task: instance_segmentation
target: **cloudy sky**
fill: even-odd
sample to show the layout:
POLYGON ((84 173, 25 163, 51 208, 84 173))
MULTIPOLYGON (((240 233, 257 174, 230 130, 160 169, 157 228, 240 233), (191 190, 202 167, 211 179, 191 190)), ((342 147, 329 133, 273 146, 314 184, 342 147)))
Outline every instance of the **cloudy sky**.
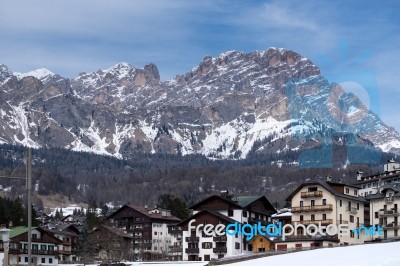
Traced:
POLYGON ((10 67, 13 71, 26 72, 43 67, 66 77, 75 77, 81 72, 89 72, 107 68, 119 62, 127 62, 139 68, 151 62, 158 66, 163 81, 183 73, 195 66, 207 55, 216 56, 223 51, 232 50, 244 51, 265 50, 269 47, 284 47, 295 51, 310 59, 321 68, 321 73, 330 80, 343 84, 348 91, 356 92, 388 124, 400 131, 399 93, 400 75, 400 30, 399 1, 320 1, 206 0, 197 1, 185 0, 112 0, 15 0, 2 2, 0 10, 0 62, 10 67))

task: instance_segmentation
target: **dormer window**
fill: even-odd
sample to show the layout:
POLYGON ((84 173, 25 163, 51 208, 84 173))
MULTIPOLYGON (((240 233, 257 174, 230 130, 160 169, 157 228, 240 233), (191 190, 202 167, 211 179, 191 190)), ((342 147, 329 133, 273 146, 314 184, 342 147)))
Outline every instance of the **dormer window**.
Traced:
POLYGON ((357 194, 357 190, 354 190, 354 196, 357 196, 358 192, 357 194))
POLYGON ((346 194, 349 194, 349 188, 346 188, 345 191, 346 194))

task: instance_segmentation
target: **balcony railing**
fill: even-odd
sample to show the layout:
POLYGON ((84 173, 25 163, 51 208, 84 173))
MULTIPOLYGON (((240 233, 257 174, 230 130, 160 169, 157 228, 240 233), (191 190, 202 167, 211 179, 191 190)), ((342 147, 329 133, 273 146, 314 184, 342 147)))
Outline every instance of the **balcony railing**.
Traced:
POLYGON ((310 220, 296 221, 292 221, 292 224, 299 224, 308 225, 313 224, 317 225, 321 223, 321 225, 326 225, 334 223, 332 219, 326 219, 324 220, 310 220))
POLYGON ((225 235, 221 236, 217 236, 213 238, 213 241, 216 242, 226 242, 227 240, 227 236, 225 235))
POLYGON ((383 210, 379 211, 379 214, 378 212, 379 217, 395 216, 400 216, 400 214, 397 209, 394 209, 390 210, 383 210))
POLYGON ((306 206, 302 206, 292 207, 292 211, 293 213, 304 212, 310 212, 327 211, 331 211, 333 208, 332 204, 328 204, 326 205, 322 205, 306 206))
POLYGON ((346 209, 346 211, 350 212, 352 214, 357 214, 358 213, 358 209, 355 207, 351 207, 347 206, 346 209))
POLYGON ((383 225, 383 229, 387 230, 390 229, 399 229, 400 227, 400 225, 396 223, 390 223, 386 225, 383 225))
POLYGON ((181 252, 183 251, 183 247, 181 246, 170 246, 169 248, 169 252, 181 252))
MULTIPOLYGON (((33 255, 57 255, 59 254, 57 250, 43 250, 33 249, 31 250, 33 255)), ((9 251, 10 254, 28 254, 28 250, 26 249, 14 249, 10 248, 9 251)))
POLYGON ((321 191, 314 191, 310 192, 301 192, 301 198, 319 197, 322 197, 323 196, 323 192, 321 191))
POLYGON ((215 247, 217 248, 213 248, 213 252, 216 253, 227 253, 227 248, 225 247, 215 247))
POLYGON ((186 248, 185 251, 185 253, 190 254, 198 254, 199 252, 199 248, 186 248))
POLYGON ((194 237, 190 236, 192 237, 187 237, 185 238, 186 242, 198 243, 199 241, 199 237, 194 237))
MULTIPOLYGON (((331 236, 329 235, 321 236, 323 235, 317 235, 313 236, 307 235, 297 234, 299 235, 289 235, 284 238, 287 240, 323 240, 321 239, 325 240, 338 241, 338 236, 336 235, 331 236)), ((281 240, 283 238, 279 237, 278 236, 277 240, 281 240)))

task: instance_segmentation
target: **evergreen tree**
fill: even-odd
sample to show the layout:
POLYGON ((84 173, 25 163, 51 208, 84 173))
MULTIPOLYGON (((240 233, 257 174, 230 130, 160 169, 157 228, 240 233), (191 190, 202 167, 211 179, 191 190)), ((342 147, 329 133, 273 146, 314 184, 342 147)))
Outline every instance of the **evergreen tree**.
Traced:
POLYGON ((12 206, 10 212, 10 221, 11 221, 13 226, 21 226, 25 223, 23 222, 27 219, 24 219, 25 215, 25 212, 23 208, 22 203, 20 198, 17 198, 13 201, 12 206))
POLYGON ((86 214, 86 223, 88 227, 89 230, 91 230, 95 227, 100 223, 99 219, 97 215, 97 204, 95 200, 93 199, 92 199, 89 204, 88 207, 86 214))
POLYGON ((185 219, 189 216, 189 212, 185 201, 177 197, 173 196, 169 194, 164 194, 162 195, 161 195, 158 201, 157 207, 169 210, 171 211, 171 214, 181 219, 185 219))

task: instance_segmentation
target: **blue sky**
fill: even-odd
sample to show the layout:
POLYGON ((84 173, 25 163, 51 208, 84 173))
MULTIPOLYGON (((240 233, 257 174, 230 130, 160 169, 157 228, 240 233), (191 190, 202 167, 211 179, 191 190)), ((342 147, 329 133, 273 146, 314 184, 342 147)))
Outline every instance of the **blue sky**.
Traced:
POLYGON ((81 72, 89 72, 107 68, 123 60, 139 68, 151 62, 157 65, 163 80, 185 73, 200 62, 207 55, 216 56, 220 53, 229 50, 245 51, 265 50, 269 47, 283 47, 293 50, 310 59, 321 68, 322 74, 332 81, 359 85, 345 89, 358 93, 385 122, 400 131, 399 93, 400 75, 400 19, 398 13, 400 1, 266 1, 204 0, 200 1, 180 0, 115 0, 67 0, 14 0, 2 2, 0 12, 0 62, 10 67, 13 71, 24 72, 43 67, 66 77, 75 77, 81 72))

